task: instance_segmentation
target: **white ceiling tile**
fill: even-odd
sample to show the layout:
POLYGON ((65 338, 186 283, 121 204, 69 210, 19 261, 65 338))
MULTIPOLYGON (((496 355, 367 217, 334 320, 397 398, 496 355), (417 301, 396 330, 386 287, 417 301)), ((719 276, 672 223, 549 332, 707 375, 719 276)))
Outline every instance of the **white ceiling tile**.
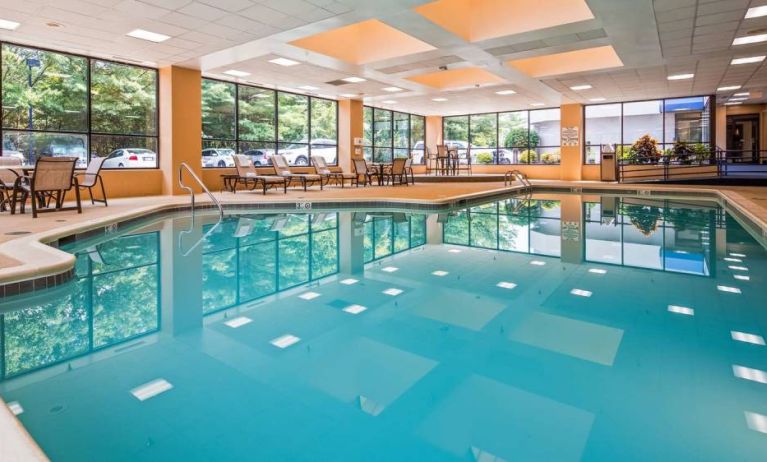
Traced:
POLYGON ((202 3, 195 1, 179 9, 178 12, 194 17, 211 21, 214 21, 226 15, 227 11, 202 3))

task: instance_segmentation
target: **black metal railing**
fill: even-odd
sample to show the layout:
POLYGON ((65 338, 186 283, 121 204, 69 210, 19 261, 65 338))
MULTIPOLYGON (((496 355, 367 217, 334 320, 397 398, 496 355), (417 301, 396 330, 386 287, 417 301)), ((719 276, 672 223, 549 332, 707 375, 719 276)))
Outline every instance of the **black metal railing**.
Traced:
POLYGON ((675 153, 672 149, 659 150, 658 154, 644 155, 630 151, 630 145, 618 145, 616 149, 616 163, 618 182, 664 181, 729 177, 752 178, 767 178, 767 151, 751 150, 726 150, 716 147, 712 148, 706 145, 697 145, 693 148, 675 153))

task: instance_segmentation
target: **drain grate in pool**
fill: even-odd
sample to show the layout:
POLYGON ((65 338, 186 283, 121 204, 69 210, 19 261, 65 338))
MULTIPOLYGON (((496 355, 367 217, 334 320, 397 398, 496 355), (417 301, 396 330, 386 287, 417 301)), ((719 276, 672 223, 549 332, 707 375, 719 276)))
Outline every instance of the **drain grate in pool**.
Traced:
POLYGON ((29 231, 11 231, 13 232, 9 232, 5 233, 5 235, 14 236, 18 235, 22 235, 31 234, 31 232, 29 231))

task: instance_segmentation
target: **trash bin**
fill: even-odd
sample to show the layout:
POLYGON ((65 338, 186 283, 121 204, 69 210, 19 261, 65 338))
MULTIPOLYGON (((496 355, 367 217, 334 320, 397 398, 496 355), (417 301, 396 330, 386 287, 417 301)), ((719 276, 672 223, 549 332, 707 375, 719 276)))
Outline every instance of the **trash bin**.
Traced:
POLYGON ((600 151, 600 165, 601 181, 617 181, 617 162, 615 148, 611 145, 602 145, 600 151))

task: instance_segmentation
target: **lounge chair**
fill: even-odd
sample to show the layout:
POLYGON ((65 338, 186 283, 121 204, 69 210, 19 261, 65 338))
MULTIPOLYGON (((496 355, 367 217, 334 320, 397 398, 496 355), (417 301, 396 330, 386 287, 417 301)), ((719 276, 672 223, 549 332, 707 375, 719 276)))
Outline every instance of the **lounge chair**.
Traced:
MULTIPOLYGON (((19 188, 21 192, 21 210, 23 214, 27 197, 31 198, 33 218, 36 218, 38 213, 62 210, 77 210, 80 214, 82 211, 78 181, 74 172, 78 157, 38 157, 34 173, 31 177, 22 177, 26 180, 21 182, 19 188), (74 188, 77 205, 69 207, 62 207, 66 192, 74 188), (38 210, 50 204, 55 197, 55 207, 38 210)), ((12 207, 15 211, 15 198, 12 202, 12 207)))
POLYGON ((267 175, 259 174, 256 170, 250 157, 240 154, 234 154, 233 159, 237 173, 237 177, 233 179, 232 192, 236 193, 238 183, 243 183, 246 187, 252 183, 251 191, 260 185, 265 196, 267 188, 282 186, 285 194, 287 191, 288 180, 283 177, 272 175, 267 175))
POLYGON ((99 202, 107 206, 107 198, 102 178, 100 172, 104 162, 108 158, 105 156, 103 157, 94 157, 90 162, 85 172, 77 174, 78 182, 78 187, 82 189, 88 189, 92 204, 99 202), (101 195, 104 199, 98 199, 94 198, 93 189, 98 182, 101 190, 101 195))
POLYGON ((305 174, 293 173, 290 169, 290 167, 286 159, 281 155, 273 155, 272 158, 273 167, 277 175, 286 179, 289 183, 295 180, 299 181, 303 187, 304 191, 308 190, 306 185, 319 183, 321 189, 323 189, 324 184, 324 180, 321 175, 313 174, 305 174))
POLYGON ((355 181, 358 181, 359 176, 352 173, 340 172, 332 171, 327 165, 323 156, 311 156, 312 164, 314 166, 316 174, 323 176, 327 179, 326 184, 331 180, 335 180, 336 184, 340 183, 343 189, 346 179, 350 180, 350 185, 354 184, 355 181))

